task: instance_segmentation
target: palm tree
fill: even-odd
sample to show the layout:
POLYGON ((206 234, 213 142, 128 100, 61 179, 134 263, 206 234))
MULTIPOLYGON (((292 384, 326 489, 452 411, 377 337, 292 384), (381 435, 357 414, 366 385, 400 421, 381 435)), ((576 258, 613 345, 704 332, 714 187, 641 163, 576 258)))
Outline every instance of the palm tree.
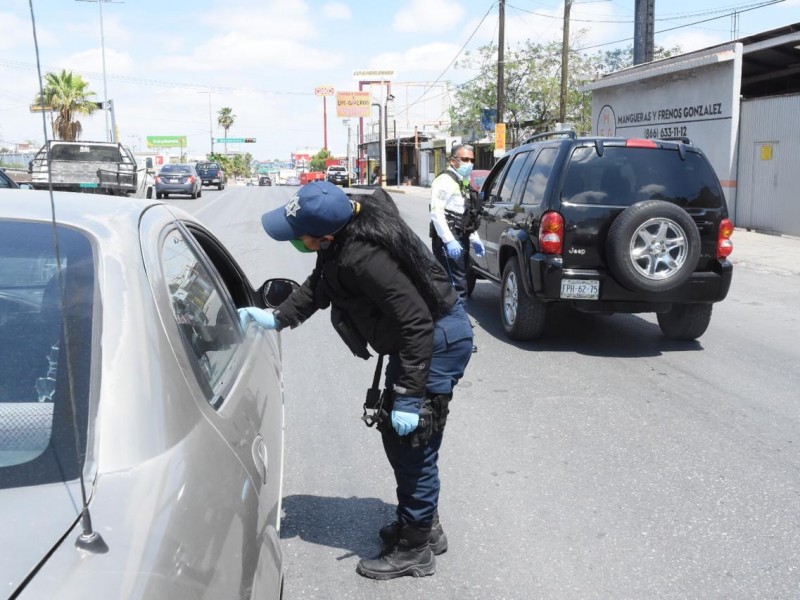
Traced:
MULTIPOLYGON (((222 107, 218 113, 218 123, 224 130, 226 140, 228 136, 228 131, 232 126, 237 115, 232 114, 232 108, 228 107, 222 107)), ((224 146, 225 155, 227 155, 227 140, 224 146)))
POLYGON ((37 95, 34 101, 36 105, 49 107, 59 115, 53 124, 53 132, 54 136, 66 141, 76 141, 82 133, 82 125, 75 117, 79 115, 90 115, 98 108, 96 103, 89 97, 97 95, 88 89, 88 83, 79 75, 75 75, 62 69, 61 73, 46 73, 43 93, 37 95))

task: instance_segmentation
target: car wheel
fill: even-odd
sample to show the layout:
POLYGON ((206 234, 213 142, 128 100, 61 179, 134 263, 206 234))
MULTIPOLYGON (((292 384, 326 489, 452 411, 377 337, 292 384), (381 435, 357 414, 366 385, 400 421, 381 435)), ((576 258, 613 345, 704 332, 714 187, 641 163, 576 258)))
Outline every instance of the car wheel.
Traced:
POLYGON ((158 199, 162 199, 163 195, 162 193, 156 193, 156 198, 158 199))
POLYGON ((699 338, 706 330, 710 322, 713 305, 709 303, 699 304, 674 304, 669 312, 657 313, 658 324, 664 336, 670 339, 689 341, 699 338))
POLYGON ((652 200, 635 204, 624 210, 612 223, 607 238, 608 267, 621 284, 633 291, 642 292, 660 292, 672 289, 683 283, 693 272, 698 262, 700 250, 700 236, 694 221, 681 207, 662 201, 652 200))
POLYGON ((546 305, 537 299, 529 296, 526 292, 523 285, 518 264, 516 258, 511 258, 505 266, 503 274, 501 292, 501 318, 504 329, 509 338, 517 340, 528 340, 535 339, 541 336, 543 332, 546 318, 546 305))
POLYGON ((223 190, 225 186, 223 185, 225 184, 221 183, 219 184, 218 185, 218 190, 223 190))
POLYGON ((169 194, 167 193, 163 193, 163 197, 164 199, 168 199, 169 198, 169 194))
POLYGON ((201 187, 198 191, 197 196, 198 198, 202 197, 202 189, 201 187))
POLYGON ((194 191, 192 191, 191 195, 190 193, 190 198, 192 199, 196 199, 198 196, 198 192, 194 191))

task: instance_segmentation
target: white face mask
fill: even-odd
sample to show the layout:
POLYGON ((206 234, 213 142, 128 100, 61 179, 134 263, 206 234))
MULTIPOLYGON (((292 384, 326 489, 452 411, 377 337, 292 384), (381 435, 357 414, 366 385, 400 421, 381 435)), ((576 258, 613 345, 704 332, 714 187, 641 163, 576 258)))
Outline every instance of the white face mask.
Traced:
POLYGON ((473 169, 473 163, 463 163, 459 162, 459 166, 455 169, 461 177, 465 179, 470 175, 473 169))

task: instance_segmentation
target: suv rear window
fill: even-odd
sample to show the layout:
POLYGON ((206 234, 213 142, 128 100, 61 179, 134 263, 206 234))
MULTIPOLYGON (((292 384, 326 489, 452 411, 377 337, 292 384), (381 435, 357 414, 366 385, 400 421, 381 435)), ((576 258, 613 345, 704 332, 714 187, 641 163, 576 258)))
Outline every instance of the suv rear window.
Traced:
POLYGON ((213 170, 217 170, 220 168, 218 163, 198 163, 195 168, 199 171, 213 170))
POLYGON ((594 145, 587 147, 577 147, 572 154, 562 189, 562 201, 577 204, 628 206, 648 199, 663 200, 685 208, 719 208, 723 203, 722 192, 711 166, 701 154, 689 151, 685 152, 685 160, 681 159, 678 151, 659 149, 605 146, 603 156, 598 156, 594 145))

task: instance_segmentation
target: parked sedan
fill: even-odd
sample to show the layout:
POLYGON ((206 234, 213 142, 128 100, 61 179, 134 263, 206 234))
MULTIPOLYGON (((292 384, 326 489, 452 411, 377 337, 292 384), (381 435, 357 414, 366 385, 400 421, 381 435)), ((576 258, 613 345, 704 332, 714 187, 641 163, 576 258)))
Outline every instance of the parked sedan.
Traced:
POLYGON ((285 185, 290 186, 300 186, 301 182, 299 177, 295 175, 291 175, 286 178, 285 185))
POLYGON ((0 575, 6 596, 25 598, 86 598, 88 591, 96 598, 280 598, 283 579, 280 528, 284 412, 279 335, 251 324, 243 331, 236 307, 264 304, 270 290, 278 303, 296 284, 287 280, 268 281, 260 293, 254 290, 227 250, 200 222, 174 206, 119 197, 60 192, 55 194, 56 225, 51 224, 50 195, 45 191, 0 190, 0 519, 0 575))
POLYGON ((168 198, 170 194, 176 194, 189 195, 193 200, 202 196, 202 181, 193 165, 185 164, 168 164, 163 166, 159 174, 156 178, 156 195, 157 199, 168 198))

